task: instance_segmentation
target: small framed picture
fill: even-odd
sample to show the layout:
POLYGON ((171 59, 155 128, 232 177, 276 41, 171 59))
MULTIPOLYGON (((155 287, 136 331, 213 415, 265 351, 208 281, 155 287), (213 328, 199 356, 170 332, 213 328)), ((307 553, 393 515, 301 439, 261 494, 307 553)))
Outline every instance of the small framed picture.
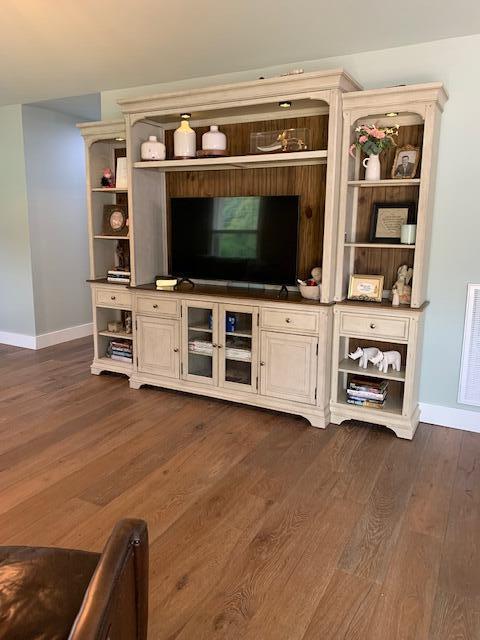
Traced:
POLYGON ((128 213, 126 205, 104 205, 103 218, 103 226, 102 231, 103 235, 112 236, 118 235, 119 236, 127 236, 129 231, 128 224, 128 213))
POLYGON ((384 277, 383 275, 363 275, 355 274, 350 276, 350 281, 348 295, 348 299, 364 301, 381 302, 383 293, 384 277))
POLYGON ((415 177, 420 158, 420 148, 409 145, 397 148, 392 170, 391 177, 394 179, 410 179, 415 177))
POLYGON ((377 243, 398 244, 401 240, 401 229, 402 225, 411 224, 415 224, 416 220, 416 206, 414 202, 394 203, 374 203, 371 217, 370 242, 377 243))

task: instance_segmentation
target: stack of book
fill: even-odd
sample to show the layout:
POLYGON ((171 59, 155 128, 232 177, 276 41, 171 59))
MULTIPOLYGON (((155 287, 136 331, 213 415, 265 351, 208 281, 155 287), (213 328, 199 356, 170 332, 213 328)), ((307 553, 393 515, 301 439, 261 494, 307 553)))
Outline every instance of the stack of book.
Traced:
POLYGON ((132 343, 129 341, 116 340, 112 340, 110 343, 108 353, 112 360, 129 363, 131 364, 133 361, 133 356, 132 343))
POLYGON ((124 269, 120 267, 114 268, 116 269, 108 270, 107 275, 107 282, 126 284, 130 284, 130 278, 131 274, 129 270, 124 269))
POLYGON ((388 380, 376 380, 360 378, 352 378, 349 383, 347 390, 347 403, 370 408, 380 409, 384 407, 385 402, 388 390, 388 380))
POLYGON ((155 281, 156 289, 166 291, 173 291, 178 282, 177 278, 173 277, 165 276, 156 276, 155 281))

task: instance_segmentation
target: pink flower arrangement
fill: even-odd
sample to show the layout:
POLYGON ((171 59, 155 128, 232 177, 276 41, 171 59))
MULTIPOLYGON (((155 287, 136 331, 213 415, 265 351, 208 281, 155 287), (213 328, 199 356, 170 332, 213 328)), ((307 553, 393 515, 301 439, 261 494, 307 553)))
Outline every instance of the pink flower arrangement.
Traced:
POLYGON ((349 152, 352 157, 355 157, 355 150, 359 149, 367 155, 378 155, 384 150, 397 145, 393 137, 398 135, 399 126, 395 125, 391 127, 378 127, 375 125, 363 124, 355 127, 355 135, 356 139, 350 147, 349 152))

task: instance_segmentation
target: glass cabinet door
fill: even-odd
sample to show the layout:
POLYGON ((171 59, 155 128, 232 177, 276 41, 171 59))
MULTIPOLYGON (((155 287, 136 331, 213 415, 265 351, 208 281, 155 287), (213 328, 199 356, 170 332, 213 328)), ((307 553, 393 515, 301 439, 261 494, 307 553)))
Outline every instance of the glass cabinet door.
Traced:
POLYGON ((182 377, 187 380, 200 382, 207 384, 216 385, 218 380, 218 306, 215 302, 211 304, 195 301, 182 301, 183 350, 182 367, 182 377))
POLYGON ((219 340, 218 345, 219 367, 219 386, 235 388, 241 391, 257 392, 258 382, 257 377, 258 309, 255 307, 231 304, 221 304, 219 312, 219 340))

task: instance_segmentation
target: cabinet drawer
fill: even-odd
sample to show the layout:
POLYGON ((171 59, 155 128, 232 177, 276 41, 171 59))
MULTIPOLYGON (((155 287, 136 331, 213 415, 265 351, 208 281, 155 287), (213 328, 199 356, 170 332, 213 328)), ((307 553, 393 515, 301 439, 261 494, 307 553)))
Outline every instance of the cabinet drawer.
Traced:
POLYGON ((290 331, 296 333, 301 332, 316 333, 318 330, 318 315, 314 313, 297 311, 280 310, 266 308, 261 310, 261 324, 262 328, 290 331))
POLYGON ((409 318, 395 318, 372 314, 365 315, 343 312, 341 312, 340 319, 340 333, 344 334, 396 340, 408 340, 409 318))
POLYGON ((153 316, 170 317, 179 317, 179 302, 177 299, 169 298, 163 298, 155 296, 137 296, 136 305, 136 309, 137 313, 153 316))
POLYGON ((118 290, 97 288, 95 296, 96 304, 101 306, 116 307, 130 309, 132 304, 132 296, 130 292, 120 289, 118 290))

